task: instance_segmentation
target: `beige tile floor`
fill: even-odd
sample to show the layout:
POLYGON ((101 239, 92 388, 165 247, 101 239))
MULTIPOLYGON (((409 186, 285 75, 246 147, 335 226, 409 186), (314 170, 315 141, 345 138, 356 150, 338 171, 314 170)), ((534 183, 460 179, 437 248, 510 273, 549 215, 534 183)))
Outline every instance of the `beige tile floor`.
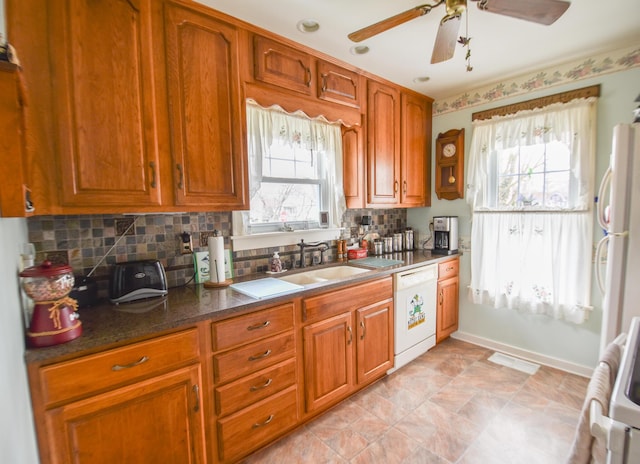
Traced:
POLYGON ((247 458, 245 464, 335 463, 434 464, 559 464, 564 463, 571 444, 589 379, 542 366, 534 376, 487 361, 493 351, 453 339, 448 339, 414 361, 335 407, 277 442, 247 458))

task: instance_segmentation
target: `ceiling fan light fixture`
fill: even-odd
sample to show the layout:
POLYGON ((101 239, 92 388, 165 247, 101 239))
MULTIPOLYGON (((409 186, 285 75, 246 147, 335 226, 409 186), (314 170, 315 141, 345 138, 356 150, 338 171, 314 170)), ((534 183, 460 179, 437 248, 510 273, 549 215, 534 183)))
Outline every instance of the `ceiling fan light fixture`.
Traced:
POLYGON ((300 31, 304 33, 312 33, 318 31, 320 27, 319 23, 315 20, 311 19, 304 19, 297 22, 296 28, 300 31))
POLYGON ((368 53, 370 50, 368 46, 364 45, 355 45, 357 46, 352 46, 349 50, 351 54, 356 55, 362 55, 368 53))

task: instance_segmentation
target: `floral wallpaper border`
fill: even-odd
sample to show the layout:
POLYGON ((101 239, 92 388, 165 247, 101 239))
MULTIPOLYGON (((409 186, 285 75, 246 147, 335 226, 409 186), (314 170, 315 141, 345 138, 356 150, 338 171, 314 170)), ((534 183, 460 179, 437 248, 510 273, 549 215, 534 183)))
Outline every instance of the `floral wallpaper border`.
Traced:
POLYGON ((555 68, 550 68, 516 77, 510 80, 480 88, 476 90, 434 102, 433 109, 433 115, 435 116, 483 104, 529 92, 598 76, 604 74, 621 71, 640 66, 640 47, 635 46, 585 59, 573 61, 555 68))

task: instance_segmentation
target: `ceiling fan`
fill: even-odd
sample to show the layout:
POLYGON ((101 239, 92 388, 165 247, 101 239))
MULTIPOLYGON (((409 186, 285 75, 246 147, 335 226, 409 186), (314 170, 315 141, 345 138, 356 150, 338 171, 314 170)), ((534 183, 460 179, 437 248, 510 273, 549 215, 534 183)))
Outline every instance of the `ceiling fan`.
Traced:
MULTIPOLYGON (((425 15, 438 6, 445 4, 446 14, 440 21, 431 60, 432 64, 448 60, 453 57, 462 15, 467 10, 467 0, 438 0, 433 4, 420 5, 349 34, 349 39, 355 42, 360 42, 418 17, 425 15)), ((549 25, 556 21, 570 7, 570 2, 561 0, 470 0, 476 2, 480 10, 508 16, 545 25, 549 25)), ((468 45, 468 38, 461 38, 460 43, 468 45)))

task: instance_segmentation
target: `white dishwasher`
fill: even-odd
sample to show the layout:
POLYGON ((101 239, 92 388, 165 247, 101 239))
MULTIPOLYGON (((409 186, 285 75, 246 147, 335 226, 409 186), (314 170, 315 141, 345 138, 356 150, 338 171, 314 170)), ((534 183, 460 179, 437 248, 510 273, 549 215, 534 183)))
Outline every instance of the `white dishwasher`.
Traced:
POLYGON ((395 360, 394 367, 387 372, 393 372, 427 351, 435 345, 436 317, 436 303, 438 268, 437 264, 431 264, 396 273, 394 277, 394 295, 395 317, 394 348, 395 360))

